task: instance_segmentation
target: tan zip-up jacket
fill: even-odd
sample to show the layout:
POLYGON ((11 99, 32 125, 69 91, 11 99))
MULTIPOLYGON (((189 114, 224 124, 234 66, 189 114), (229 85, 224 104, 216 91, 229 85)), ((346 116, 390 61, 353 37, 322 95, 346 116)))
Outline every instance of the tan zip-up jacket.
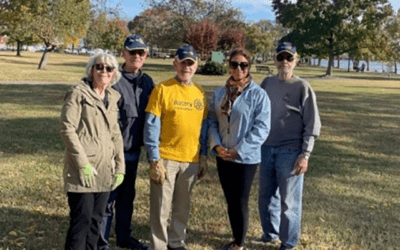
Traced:
POLYGON ((79 193, 88 192, 107 192, 111 191, 112 179, 112 174, 117 173, 125 174, 125 166, 122 137, 118 123, 118 111, 117 102, 120 98, 120 94, 109 86, 106 90, 108 94, 108 108, 106 108, 100 97, 90 86, 87 82, 82 81, 79 85, 75 86, 66 94, 61 113, 60 124, 60 132, 65 144, 64 173, 64 187, 66 192, 75 192, 79 193), (96 185, 89 188, 82 186, 79 177, 79 168, 89 163, 99 172, 95 177, 96 185))

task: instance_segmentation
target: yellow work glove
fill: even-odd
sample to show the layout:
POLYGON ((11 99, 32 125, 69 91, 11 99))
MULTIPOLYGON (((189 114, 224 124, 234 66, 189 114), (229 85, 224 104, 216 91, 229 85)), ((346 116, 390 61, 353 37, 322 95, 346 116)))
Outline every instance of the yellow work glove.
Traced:
POLYGON ((95 179, 94 176, 96 176, 98 174, 95 168, 89 163, 83 167, 79 168, 79 179, 83 186, 88 187, 92 187, 96 185, 95 179))
POLYGON ((112 178, 112 183, 111 190, 114 190, 115 189, 123 182, 124 178, 124 174, 118 173, 116 174, 114 174, 112 178))
POLYGON ((167 172, 164 166, 163 161, 161 158, 160 160, 150 161, 150 167, 149 171, 150 177, 151 182, 152 182, 157 185, 163 185, 164 181, 167 177, 167 172))
POLYGON ((200 164, 199 171, 198 176, 197 174, 198 180, 199 180, 205 176, 207 172, 208 168, 207 161, 207 155, 201 155, 200 158, 200 164))

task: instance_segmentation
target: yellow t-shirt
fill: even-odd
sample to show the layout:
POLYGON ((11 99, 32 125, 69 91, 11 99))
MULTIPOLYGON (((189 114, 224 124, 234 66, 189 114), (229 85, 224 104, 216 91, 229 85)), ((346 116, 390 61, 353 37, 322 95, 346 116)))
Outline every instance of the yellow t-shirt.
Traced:
POLYGON ((160 83, 152 92, 146 111, 160 118, 161 122, 161 129, 159 151, 162 158, 183 162, 199 162, 199 156, 200 144, 199 140, 203 118, 206 119, 206 115, 207 109, 205 99, 205 94, 202 88, 196 84, 192 84, 187 86, 177 82, 173 77, 168 80, 160 83))

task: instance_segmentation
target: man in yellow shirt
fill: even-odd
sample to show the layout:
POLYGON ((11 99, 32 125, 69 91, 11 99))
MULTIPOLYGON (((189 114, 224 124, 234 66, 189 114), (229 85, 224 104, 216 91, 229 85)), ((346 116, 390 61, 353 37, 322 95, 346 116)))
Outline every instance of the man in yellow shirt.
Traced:
POLYGON ((144 144, 149 156, 151 185, 150 198, 150 224, 154 250, 186 250, 184 242, 190 207, 190 195, 196 181, 205 175, 207 164, 207 109, 204 92, 201 87, 192 82, 192 78, 197 69, 197 53, 191 45, 184 45, 178 48, 173 64, 176 72, 176 76, 160 83, 152 92, 146 111, 146 117, 144 133, 144 144), (171 223, 168 229, 168 219, 171 209, 172 213, 171 223))

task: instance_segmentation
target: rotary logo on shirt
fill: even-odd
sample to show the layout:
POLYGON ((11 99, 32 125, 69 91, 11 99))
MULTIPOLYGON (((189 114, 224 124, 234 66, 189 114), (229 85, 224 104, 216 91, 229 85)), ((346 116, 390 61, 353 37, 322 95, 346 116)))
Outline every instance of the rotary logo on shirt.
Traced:
POLYGON ((173 102, 174 106, 175 109, 186 110, 193 110, 193 108, 197 109, 198 110, 203 110, 204 106, 204 105, 199 99, 195 99, 193 102, 185 101, 176 100, 173 102))

